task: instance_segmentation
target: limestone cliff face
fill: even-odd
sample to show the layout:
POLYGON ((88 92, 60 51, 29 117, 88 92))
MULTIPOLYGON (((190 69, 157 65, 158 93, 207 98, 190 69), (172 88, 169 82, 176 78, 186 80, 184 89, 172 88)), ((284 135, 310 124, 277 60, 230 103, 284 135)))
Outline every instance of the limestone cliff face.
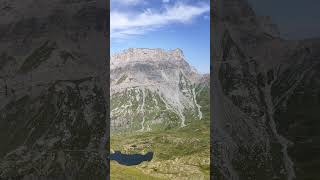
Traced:
POLYGON ((120 53, 113 54, 111 57, 111 65, 115 65, 113 66, 124 64, 130 62, 143 62, 147 61, 151 62, 158 61, 167 61, 169 60, 173 62, 178 61, 184 61, 184 57, 183 53, 181 49, 177 49, 169 51, 166 51, 162 49, 139 48, 138 48, 130 48, 120 53))
MULTIPOLYGON (((212 134, 213 159, 214 165, 213 178, 220 179, 295 179, 315 179, 317 174, 314 170, 319 168, 317 163, 305 163, 301 157, 305 153, 309 154, 314 151, 318 144, 316 140, 320 135, 313 129, 319 126, 319 113, 314 110, 319 108, 319 102, 318 97, 320 88, 318 78, 319 80, 320 43, 319 39, 314 39, 299 41, 290 41, 282 39, 275 27, 270 21, 257 17, 247 2, 243 0, 225 0, 215 2, 214 21, 215 32, 214 37, 213 72, 213 94, 212 99, 213 103, 212 122, 213 129, 212 134)), ((314 157, 314 162, 319 162, 318 158, 314 157)))
POLYGON ((187 125, 189 120, 202 119, 202 113, 200 105, 197 102, 197 94, 200 90, 198 80, 203 76, 190 66, 184 58, 182 51, 179 49, 168 51, 160 49, 153 49, 131 48, 111 57, 111 125, 112 130, 123 129, 128 129, 145 131, 146 130, 151 130, 155 128, 183 127, 187 125))
POLYGON ((75 1, 64 0, 42 1, 31 0, 23 1, 10 1, 0 0, 0 96, 0 179, 105 179, 107 166, 105 162, 107 149, 107 111, 105 95, 106 80, 105 71, 107 67, 106 58, 106 44, 105 33, 106 11, 105 4, 92 1, 79 0, 75 1))

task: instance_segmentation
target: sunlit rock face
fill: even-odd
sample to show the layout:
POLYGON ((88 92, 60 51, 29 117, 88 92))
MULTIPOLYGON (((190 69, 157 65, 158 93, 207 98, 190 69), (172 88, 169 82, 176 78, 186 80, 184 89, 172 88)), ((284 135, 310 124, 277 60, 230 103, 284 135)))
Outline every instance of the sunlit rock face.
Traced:
POLYGON ((111 65, 118 65, 125 64, 129 62, 146 62, 165 61, 173 61, 171 62, 180 61, 184 61, 184 57, 183 53, 181 49, 177 49, 169 51, 166 51, 162 49, 139 48, 138 48, 129 48, 129 49, 122 51, 124 52, 113 54, 112 57, 112 61, 111 65))
POLYGON ((191 120, 202 120, 202 112, 201 107, 197 101, 197 96, 204 88, 208 90, 208 85, 206 86, 198 82, 204 76, 198 73, 193 67, 188 64, 184 57, 182 50, 178 49, 168 51, 161 49, 132 48, 111 56, 111 129, 116 131, 127 129, 134 131, 151 131, 152 129, 182 127, 186 126, 191 120))
POLYGON ((213 16, 215 29, 214 33, 213 76, 212 82, 213 86, 212 138, 213 156, 213 178, 222 179, 316 179, 317 169, 319 169, 319 157, 311 155, 318 144, 319 133, 315 129, 320 127, 319 120, 319 113, 315 110, 319 108, 319 85, 320 39, 311 39, 299 41, 282 40, 275 26, 268 19, 257 17, 245 0, 216 1, 213 16))
POLYGON ((63 0, 45 1, 28 0, 22 1, 0 1, 0 69, 0 179, 106 179, 107 167, 106 161, 108 125, 107 121, 106 90, 107 77, 104 73, 107 67, 106 43, 105 34, 106 11, 104 2, 100 4, 93 1, 67 1, 63 0))

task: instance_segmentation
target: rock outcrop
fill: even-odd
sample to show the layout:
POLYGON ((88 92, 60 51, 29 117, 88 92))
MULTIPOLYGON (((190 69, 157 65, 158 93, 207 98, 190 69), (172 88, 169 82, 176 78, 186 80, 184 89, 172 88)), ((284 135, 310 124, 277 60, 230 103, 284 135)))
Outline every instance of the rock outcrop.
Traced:
POLYGON ((117 66, 131 62, 131 63, 136 62, 143 62, 147 61, 151 62, 160 61, 170 61, 175 62, 180 61, 184 61, 184 57, 183 53, 181 49, 177 49, 169 51, 166 51, 162 49, 139 48, 130 48, 120 53, 113 54, 111 58, 112 59, 111 64, 111 68, 115 68, 117 66))

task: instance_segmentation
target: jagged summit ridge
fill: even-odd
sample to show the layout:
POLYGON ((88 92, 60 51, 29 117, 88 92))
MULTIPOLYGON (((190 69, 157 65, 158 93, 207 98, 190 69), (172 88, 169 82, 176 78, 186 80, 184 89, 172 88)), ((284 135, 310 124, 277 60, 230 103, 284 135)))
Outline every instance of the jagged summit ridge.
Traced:
POLYGON ((183 52, 181 49, 177 48, 173 50, 166 50, 159 48, 130 48, 118 53, 116 53, 111 56, 111 64, 115 64, 131 62, 148 61, 184 61, 185 59, 183 52))

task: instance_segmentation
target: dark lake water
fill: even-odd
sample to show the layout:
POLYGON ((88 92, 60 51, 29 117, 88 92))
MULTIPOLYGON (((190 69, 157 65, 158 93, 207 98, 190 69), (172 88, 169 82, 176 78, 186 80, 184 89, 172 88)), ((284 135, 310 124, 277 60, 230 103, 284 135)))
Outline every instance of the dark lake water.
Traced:
POLYGON ((115 151, 115 153, 111 154, 110 155, 110 160, 114 160, 118 162, 118 163, 123 165, 130 166, 137 165, 143 162, 144 161, 151 161, 153 157, 153 152, 149 152, 144 155, 138 154, 123 154, 119 151, 115 151))

